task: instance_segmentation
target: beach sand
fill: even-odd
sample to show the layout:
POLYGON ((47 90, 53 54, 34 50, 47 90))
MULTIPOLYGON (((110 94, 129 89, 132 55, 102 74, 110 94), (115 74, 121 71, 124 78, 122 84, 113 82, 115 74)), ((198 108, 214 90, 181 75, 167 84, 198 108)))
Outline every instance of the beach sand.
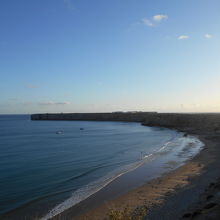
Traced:
MULTIPOLYGON (((105 201, 100 197, 95 200, 90 198, 67 210, 52 219, 54 220, 58 219, 91 220, 99 220, 108 219, 107 215, 111 209, 116 210, 123 210, 127 208, 133 212, 137 211, 141 206, 147 209, 147 219, 153 219, 157 220, 162 219, 181 219, 183 218, 194 219, 193 213, 198 209, 198 203, 202 207, 208 205, 203 201, 203 197, 207 197, 207 193, 210 183, 214 183, 217 184, 218 177, 220 176, 220 162, 219 158, 220 152, 220 134, 211 132, 195 132, 195 130, 193 135, 198 137, 205 145, 203 149, 199 154, 182 166, 162 176, 152 180, 134 189, 115 198, 111 198, 107 201, 105 201)), ((202 219, 203 215, 208 215, 208 209, 205 209, 205 212, 201 211, 196 217, 202 219)), ((209 202, 215 199, 216 205, 210 208, 211 213, 218 205, 217 199, 211 196, 209 202)), ((126 189, 126 182, 124 186, 126 189)))
MULTIPOLYGON (((126 181, 123 186, 115 188, 120 191, 117 197, 113 197, 110 190, 108 199, 104 199, 100 195, 98 200, 94 200, 93 196, 65 211, 53 219, 72 219, 76 220, 89 219, 93 220, 106 219, 106 215, 111 208, 118 210, 122 210, 126 207, 135 212, 139 207, 146 207, 148 212, 145 219, 159 220, 188 219, 220 219, 219 212, 219 206, 220 202, 219 196, 220 158, 220 114, 216 113, 150 113, 146 112, 128 113, 120 113, 72 114, 65 115, 61 114, 51 114, 53 115, 44 114, 32 115, 32 120, 87 120, 110 121, 131 121, 140 122, 144 125, 149 126, 163 127, 178 130, 198 137, 205 145, 204 149, 192 159, 182 166, 162 176, 150 181, 148 180, 128 192, 124 190, 127 186, 126 181)), ((143 175, 148 175, 149 168, 143 175)), ((133 180, 137 177, 134 175, 133 180)))

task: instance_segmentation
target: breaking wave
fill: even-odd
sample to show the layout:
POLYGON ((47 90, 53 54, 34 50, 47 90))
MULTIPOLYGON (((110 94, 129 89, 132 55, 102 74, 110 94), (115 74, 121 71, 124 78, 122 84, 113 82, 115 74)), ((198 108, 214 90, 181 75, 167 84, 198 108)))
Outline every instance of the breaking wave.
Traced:
POLYGON ((71 196, 66 200, 56 206, 45 215, 39 220, 46 220, 51 218, 59 214, 89 197, 100 190, 106 186, 114 180, 119 177, 126 173, 127 173, 136 169, 145 163, 155 159, 155 158, 162 157, 165 155, 174 154, 181 158, 179 166, 188 159, 196 155, 203 147, 203 143, 198 139, 196 137, 190 136, 185 137, 181 136, 181 137, 178 136, 167 142, 158 150, 153 152, 149 154, 144 154, 144 152, 139 153, 141 154, 139 160, 134 162, 130 164, 117 169, 105 176, 73 192, 71 196))

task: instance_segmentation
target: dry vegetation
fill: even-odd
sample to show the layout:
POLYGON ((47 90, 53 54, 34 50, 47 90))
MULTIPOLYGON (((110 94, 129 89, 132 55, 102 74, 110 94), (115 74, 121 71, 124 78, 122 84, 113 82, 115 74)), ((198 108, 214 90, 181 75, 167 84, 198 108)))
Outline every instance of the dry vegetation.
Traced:
POLYGON ((125 209, 121 211, 119 210, 114 210, 112 209, 109 211, 107 219, 110 220, 143 220, 146 215, 147 215, 147 211, 145 207, 139 208, 133 212, 131 211, 126 207, 127 208, 123 208, 125 209))

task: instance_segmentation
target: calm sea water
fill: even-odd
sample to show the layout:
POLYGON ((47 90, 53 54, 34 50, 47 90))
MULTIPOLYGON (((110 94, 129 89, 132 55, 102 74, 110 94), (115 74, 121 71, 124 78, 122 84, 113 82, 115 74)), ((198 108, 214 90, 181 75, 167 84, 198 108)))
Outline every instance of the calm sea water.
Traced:
MULTIPOLYGON (((175 131, 166 129, 158 129, 142 126, 138 123, 108 122, 66 121, 31 121, 29 115, 2 115, 0 118, 0 219, 9 219, 19 219, 13 216, 22 216, 23 219, 29 219, 46 215, 48 213, 57 213, 65 209, 65 203, 69 206, 74 205, 100 189, 118 176, 138 167, 150 157, 162 152, 166 149, 174 149, 177 145, 181 146, 182 153, 187 146, 194 144, 192 140, 183 142, 184 139, 181 134, 175 131)), ((188 157, 184 154, 181 158, 188 157)), ((192 151, 196 153, 198 149, 192 151)))

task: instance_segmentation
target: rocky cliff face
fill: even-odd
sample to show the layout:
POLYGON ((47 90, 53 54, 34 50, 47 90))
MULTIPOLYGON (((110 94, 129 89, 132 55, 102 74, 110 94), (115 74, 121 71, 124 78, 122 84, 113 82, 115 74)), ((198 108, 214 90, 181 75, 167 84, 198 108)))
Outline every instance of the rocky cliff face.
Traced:
POLYGON ((125 113, 121 112, 118 112, 114 113, 79 113, 51 114, 37 114, 31 115, 31 119, 34 120, 78 120, 97 121, 118 121, 137 122, 142 122, 151 116, 157 114, 156 112, 142 112, 130 113, 132 112, 125 113))
POLYGON ((85 113, 53 114, 39 114, 31 115, 31 120, 79 120, 102 121, 119 121, 136 122, 140 122, 144 125, 151 126, 155 126, 171 128, 189 132, 197 131, 209 131, 220 132, 220 114, 187 114, 165 113, 148 112, 124 113, 121 112, 117 113, 85 113))
POLYGON ((143 123, 143 125, 153 126, 157 126, 170 128, 174 128, 179 130, 191 132, 196 131, 214 131, 216 132, 220 130, 220 114, 173 114, 171 113, 167 114, 163 113, 165 114, 157 114, 152 117, 147 118, 143 123))

